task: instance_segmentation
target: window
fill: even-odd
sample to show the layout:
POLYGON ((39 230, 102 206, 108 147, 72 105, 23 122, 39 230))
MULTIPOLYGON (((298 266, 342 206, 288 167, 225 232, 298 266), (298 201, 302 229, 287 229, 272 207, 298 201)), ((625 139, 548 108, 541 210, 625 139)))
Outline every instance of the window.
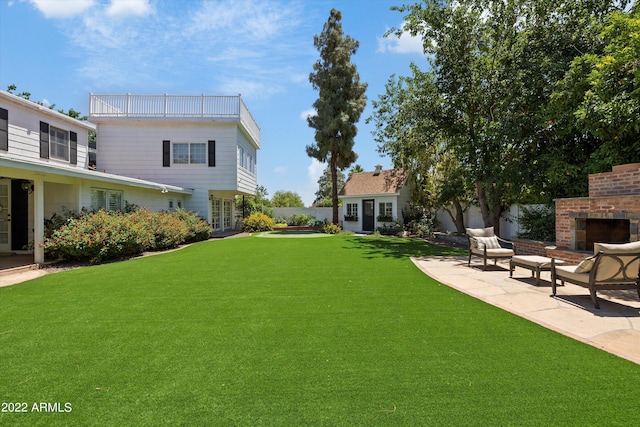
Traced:
POLYGON ((8 151, 8 110, 0 108, 0 150, 8 151))
POLYGON ((91 208, 96 211, 101 209, 108 210, 121 210, 123 201, 123 192, 120 190, 113 190, 97 188, 91 188, 91 208))
POLYGON ((173 143, 173 164, 206 164, 206 145, 203 143, 173 143))
POLYGON ((237 147, 238 153, 238 166, 252 173, 257 173, 256 160, 253 154, 244 148, 240 146, 237 147))
POLYGON ((244 167, 244 148, 239 146, 238 149, 238 164, 240 167, 244 167))
POLYGON ((388 222, 392 221, 393 217, 393 204, 390 202, 382 202, 384 203, 379 203, 379 211, 378 220, 388 222))
POLYGON ((347 203, 346 206, 346 210, 345 221, 357 221, 358 219, 358 204, 356 203, 347 203))
POLYGON ((69 159, 69 139, 68 132, 51 126, 49 128, 49 133, 50 141, 49 139, 50 149, 50 157, 56 159, 68 161, 69 159))
POLYGON ((203 143, 193 143, 189 144, 190 152, 189 160, 191 164, 206 164, 206 145, 203 143))

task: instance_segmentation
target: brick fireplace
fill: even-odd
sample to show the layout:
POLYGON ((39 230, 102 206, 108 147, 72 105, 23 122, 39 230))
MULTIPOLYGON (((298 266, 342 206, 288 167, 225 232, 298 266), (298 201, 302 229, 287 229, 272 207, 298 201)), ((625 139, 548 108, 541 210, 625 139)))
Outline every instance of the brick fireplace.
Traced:
POLYGON ((547 256, 560 258, 570 262, 578 261, 593 252, 593 242, 620 243, 631 242, 640 240, 639 232, 640 216, 640 163, 613 166, 612 171, 589 175, 589 197, 564 199, 556 199, 556 247, 546 247, 547 256))

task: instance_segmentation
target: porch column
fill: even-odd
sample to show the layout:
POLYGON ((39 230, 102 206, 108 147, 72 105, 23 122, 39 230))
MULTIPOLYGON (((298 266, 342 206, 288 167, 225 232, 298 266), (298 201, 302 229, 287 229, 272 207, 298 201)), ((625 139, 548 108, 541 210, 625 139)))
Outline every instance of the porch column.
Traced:
POLYGON ((44 263, 44 249, 42 245, 44 242, 44 182, 42 178, 34 178, 34 190, 33 194, 34 206, 34 262, 38 264, 44 263))

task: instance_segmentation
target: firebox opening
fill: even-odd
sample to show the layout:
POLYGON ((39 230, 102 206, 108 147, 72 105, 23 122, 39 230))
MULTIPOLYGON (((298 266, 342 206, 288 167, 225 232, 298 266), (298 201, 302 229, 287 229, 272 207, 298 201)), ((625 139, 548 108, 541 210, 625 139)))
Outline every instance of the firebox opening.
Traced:
POLYGON ((626 243, 630 242, 630 221, 627 219, 598 219, 588 218, 586 221, 586 250, 592 251, 595 243, 626 243))

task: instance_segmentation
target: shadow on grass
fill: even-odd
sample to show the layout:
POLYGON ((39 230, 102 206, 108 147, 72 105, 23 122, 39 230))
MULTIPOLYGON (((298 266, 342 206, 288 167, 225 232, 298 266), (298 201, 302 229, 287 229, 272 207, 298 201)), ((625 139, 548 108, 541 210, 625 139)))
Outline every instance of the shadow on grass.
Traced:
POLYGON ((464 255, 466 251, 458 249, 435 245, 421 239, 390 237, 364 236, 353 236, 347 239, 353 246, 362 250, 366 258, 392 257, 397 258, 422 257, 429 256, 464 255))

